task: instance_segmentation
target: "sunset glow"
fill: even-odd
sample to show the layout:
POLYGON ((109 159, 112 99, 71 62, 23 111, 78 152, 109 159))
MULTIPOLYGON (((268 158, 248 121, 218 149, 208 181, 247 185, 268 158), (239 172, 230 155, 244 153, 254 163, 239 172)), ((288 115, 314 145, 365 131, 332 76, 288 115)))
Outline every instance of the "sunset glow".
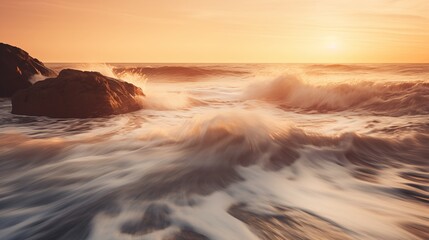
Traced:
POLYGON ((429 0, 0 0, 0 177, 0 240, 131 240, 277 240, 296 239, 319 240, 429 240, 429 0))
POLYGON ((257 0, 243 1, 190 0, 168 1, 128 0, 120 1, 112 0, 76 1, 56 0, 0 0, 0 40, 12 44, 20 46, 47 62, 429 62, 429 0, 363 0, 358 2, 353 0, 257 0))

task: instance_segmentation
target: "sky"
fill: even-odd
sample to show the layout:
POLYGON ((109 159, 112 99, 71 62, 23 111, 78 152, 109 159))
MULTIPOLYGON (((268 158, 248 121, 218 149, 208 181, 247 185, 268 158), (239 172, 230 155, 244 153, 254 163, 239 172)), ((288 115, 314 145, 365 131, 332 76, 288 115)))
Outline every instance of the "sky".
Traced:
POLYGON ((260 63, 328 63, 429 62, 429 0, 151 0, 0 0, 0 41, 20 47, 44 62, 113 62, 224 63, 228 62, 241 63, 249 62, 260 63))

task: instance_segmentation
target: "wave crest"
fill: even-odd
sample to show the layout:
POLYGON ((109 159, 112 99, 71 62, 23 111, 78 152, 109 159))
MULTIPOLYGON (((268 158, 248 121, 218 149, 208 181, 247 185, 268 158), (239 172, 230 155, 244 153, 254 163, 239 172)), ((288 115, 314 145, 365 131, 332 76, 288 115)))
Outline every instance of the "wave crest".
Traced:
POLYGON ((356 109, 374 111, 381 114, 396 115, 404 115, 425 114, 429 113, 429 83, 425 82, 387 83, 362 82, 354 84, 341 83, 337 84, 319 85, 311 84, 294 75, 286 75, 267 82, 257 83, 249 86, 242 97, 247 100, 254 99, 272 102, 277 104, 284 108, 297 108, 310 111, 314 110, 320 112, 337 111, 354 110, 356 109))
POLYGON ((249 72, 238 70, 229 69, 221 68, 206 67, 174 66, 169 66, 153 67, 147 66, 149 67, 118 67, 113 69, 113 72, 119 77, 129 74, 143 75, 152 76, 165 76, 186 77, 191 78, 196 77, 200 77, 230 75, 241 75, 246 74, 249 72))

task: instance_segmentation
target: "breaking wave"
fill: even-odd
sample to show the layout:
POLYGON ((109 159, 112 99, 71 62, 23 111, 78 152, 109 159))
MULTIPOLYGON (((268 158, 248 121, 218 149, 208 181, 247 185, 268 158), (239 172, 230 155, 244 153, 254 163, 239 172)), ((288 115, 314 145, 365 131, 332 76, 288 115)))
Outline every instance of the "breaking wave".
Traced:
POLYGON ((425 82, 390 82, 385 83, 365 82, 361 82, 353 84, 341 83, 322 85, 311 84, 294 75, 286 75, 267 82, 257 83, 249 86, 246 90, 243 96, 244 99, 256 99, 275 103, 284 108, 298 108, 303 110, 323 112, 353 110, 367 110, 377 113, 395 116, 400 115, 408 115, 425 114, 429 113, 429 83, 425 82))
MULTIPOLYGON (((159 76, 182 77, 186 77, 190 78, 199 77, 215 76, 236 75, 242 75, 250 73, 242 70, 236 70, 220 68, 208 67, 200 67, 188 66, 190 67, 182 66, 161 66, 159 67, 117 67, 112 70, 117 76, 122 77, 128 74, 133 74, 151 76, 159 76)), ((176 81, 174 78, 169 81, 176 81)))

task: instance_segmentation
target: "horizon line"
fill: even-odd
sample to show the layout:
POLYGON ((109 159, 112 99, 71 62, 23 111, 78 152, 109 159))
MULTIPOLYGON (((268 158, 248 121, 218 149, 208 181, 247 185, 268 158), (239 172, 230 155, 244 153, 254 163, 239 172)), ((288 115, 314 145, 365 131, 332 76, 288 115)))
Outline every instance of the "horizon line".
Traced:
POLYGON ((71 61, 73 62, 49 61, 45 61, 42 63, 49 64, 329 64, 333 65, 338 64, 429 64, 429 62, 77 62, 71 61))

